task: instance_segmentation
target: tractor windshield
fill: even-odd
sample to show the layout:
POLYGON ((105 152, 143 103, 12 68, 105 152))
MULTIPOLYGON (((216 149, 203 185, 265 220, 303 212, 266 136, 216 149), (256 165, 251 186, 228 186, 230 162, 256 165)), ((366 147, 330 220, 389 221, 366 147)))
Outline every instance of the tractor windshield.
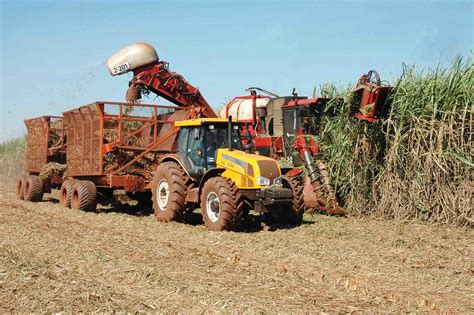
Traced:
MULTIPOLYGON (((206 144, 206 154, 207 160, 209 165, 215 165, 216 157, 216 153, 217 149, 222 148, 228 148, 228 124, 210 124, 205 127, 206 136, 205 134, 206 144)), ((233 125, 232 132, 232 148, 238 150, 242 150, 239 129, 239 125, 233 125)))

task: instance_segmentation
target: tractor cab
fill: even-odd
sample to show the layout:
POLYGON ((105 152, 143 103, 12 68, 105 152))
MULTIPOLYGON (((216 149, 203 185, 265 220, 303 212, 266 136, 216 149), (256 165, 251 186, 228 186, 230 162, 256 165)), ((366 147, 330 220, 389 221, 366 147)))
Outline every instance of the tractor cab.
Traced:
POLYGON ((283 124, 284 136, 283 136, 285 148, 289 153, 293 150, 295 143, 295 136, 302 132, 311 135, 320 135, 321 119, 322 115, 331 116, 336 114, 335 108, 337 111, 342 106, 332 106, 330 111, 329 105, 331 101, 334 101, 342 103, 342 99, 338 98, 320 97, 305 99, 297 99, 290 102, 282 107, 283 124))
POLYGON ((189 170, 190 176, 201 176, 205 171, 216 167, 217 153, 217 149, 222 148, 232 148, 238 150, 242 150, 240 134, 240 123, 236 122, 229 123, 228 119, 212 118, 203 118, 201 119, 181 121, 175 122, 175 126, 180 128, 177 144, 177 154, 187 170, 189 170))

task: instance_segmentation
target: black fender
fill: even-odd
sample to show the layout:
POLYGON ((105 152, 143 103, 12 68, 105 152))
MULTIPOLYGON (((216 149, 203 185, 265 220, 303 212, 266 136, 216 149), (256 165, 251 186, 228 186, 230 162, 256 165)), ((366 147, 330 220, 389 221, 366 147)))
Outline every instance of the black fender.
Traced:
POLYGON ((174 162, 178 164, 184 171, 188 176, 189 178, 193 178, 190 174, 187 167, 185 167, 185 163, 183 163, 182 159, 179 155, 175 154, 167 154, 169 155, 165 155, 161 160, 160 163, 167 162, 174 162))
POLYGON ((161 160, 161 162, 170 162, 168 161, 174 162, 180 165, 187 175, 190 178, 194 181, 198 182, 205 172, 205 169, 202 167, 195 167, 189 157, 180 155, 181 154, 169 154, 164 156, 161 160))
POLYGON ((204 174, 199 183, 199 200, 201 195, 201 194, 203 186, 204 186, 205 182, 211 178, 219 176, 227 169, 221 168, 214 168, 209 170, 204 174))

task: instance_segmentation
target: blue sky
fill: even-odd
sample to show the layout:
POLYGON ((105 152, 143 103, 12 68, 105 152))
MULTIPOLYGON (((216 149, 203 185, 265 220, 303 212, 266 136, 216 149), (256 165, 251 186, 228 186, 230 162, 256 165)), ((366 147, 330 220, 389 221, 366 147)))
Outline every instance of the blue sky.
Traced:
MULTIPOLYGON (((0 142, 26 133, 22 119, 48 114, 54 114, 98 100, 123 101, 131 74, 111 78, 103 61, 124 46, 140 41, 148 42, 155 47, 161 59, 169 61, 171 70, 181 73, 191 84, 198 86, 210 104, 217 108, 234 96, 245 94, 244 89, 250 86, 259 86, 282 95, 290 93, 295 86, 301 95, 311 95, 314 87, 330 80, 345 85, 356 80, 363 73, 372 68, 379 70, 384 79, 394 80, 401 72, 403 62, 424 67, 434 67, 439 63, 448 64, 456 54, 473 55, 473 1, 210 1, 0 1, 1 21, 0 69, 1 78, 0 142)), ((157 103, 166 103, 161 99, 156 99, 157 103)))

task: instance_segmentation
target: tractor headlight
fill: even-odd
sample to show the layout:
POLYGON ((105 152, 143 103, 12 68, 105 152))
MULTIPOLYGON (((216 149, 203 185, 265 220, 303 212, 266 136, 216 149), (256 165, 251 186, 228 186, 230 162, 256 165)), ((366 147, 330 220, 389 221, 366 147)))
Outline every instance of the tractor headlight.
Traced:
POLYGON ((270 184, 270 179, 266 178, 267 177, 258 176, 256 180, 257 185, 262 186, 269 186, 270 184))
POLYGON ((273 182, 274 185, 282 185, 283 183, 282 177, 278 177, 274 179, 273 182))

